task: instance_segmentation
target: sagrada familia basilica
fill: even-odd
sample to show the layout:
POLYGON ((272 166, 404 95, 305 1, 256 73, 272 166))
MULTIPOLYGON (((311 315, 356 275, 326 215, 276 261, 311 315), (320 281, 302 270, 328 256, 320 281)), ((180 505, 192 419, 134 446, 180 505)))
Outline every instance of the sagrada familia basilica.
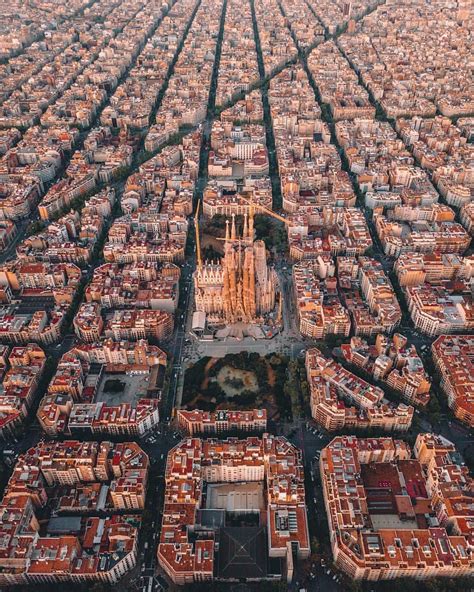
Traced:
POLYGON ((265 323, 267 315, 275 311, 278 288, 278 279, 275 270, 267 264, 267 259, 265 243, 254 238, 254 210, 250 207, 249 214, 245 213, 242 236, 237 236, 235 218, 234 214, 231 222, 227 219, 223 258, 219 262, 207 261, 202 263, 198 245, 198 264, 194 276, 195 310, 204 312, 208 323, 227 326, 238 324, 248 325, 265 323))

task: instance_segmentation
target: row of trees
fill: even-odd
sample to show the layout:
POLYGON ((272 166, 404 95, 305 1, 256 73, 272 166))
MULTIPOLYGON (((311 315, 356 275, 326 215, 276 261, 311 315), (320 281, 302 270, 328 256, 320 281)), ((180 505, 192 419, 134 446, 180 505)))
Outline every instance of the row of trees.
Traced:
POLYGON ((306 378, 306 370, 302 360, 291 360, 288 364, 287 377, 284 386, 284 391, 285 395, 291 402, 291 406, 293 418, 296 419, 304 415, 307 416, 309 413, 309 385, 306 378))

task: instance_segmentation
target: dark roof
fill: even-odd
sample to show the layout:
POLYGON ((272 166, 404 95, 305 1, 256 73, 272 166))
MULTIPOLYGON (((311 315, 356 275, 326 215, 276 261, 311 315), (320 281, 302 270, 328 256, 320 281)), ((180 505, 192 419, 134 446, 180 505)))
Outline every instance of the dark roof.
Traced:
POLYGON ((240 527, 227 527, 220 529, 219 538, 218 569, 218 577, 225 579, 265 578, 267 574, 267 540, 265 527, 240 527))
POLYGON ((206 527, 217 528, 222 528, 225 524, 225 510, 221 509, 202 509, 198 510, 196 523, 206 527))
POLYGON ((47 527, 47 534, 75 534, 81 531, 81 516, 73 517, 52 517, 49 521, 47 527))

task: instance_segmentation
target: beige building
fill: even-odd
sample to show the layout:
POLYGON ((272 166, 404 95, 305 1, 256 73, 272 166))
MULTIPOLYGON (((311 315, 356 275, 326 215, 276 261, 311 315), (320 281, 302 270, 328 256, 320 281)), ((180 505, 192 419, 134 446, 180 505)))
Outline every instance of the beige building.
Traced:
POLYGON ((254 241, 254 224, 253 211, 249 217, 245 215, 243 237, 237 237, 235 219, 233 215, 231 228, 228 220, 227 225, 223 260, 219 263, 207 262, 199 265, 194 274, 195 304, 196 311, 205 312, 210 322, 242 323, 253 323, 275 309, 277 286, 276 272, 268 266, 264 241, 254 241))

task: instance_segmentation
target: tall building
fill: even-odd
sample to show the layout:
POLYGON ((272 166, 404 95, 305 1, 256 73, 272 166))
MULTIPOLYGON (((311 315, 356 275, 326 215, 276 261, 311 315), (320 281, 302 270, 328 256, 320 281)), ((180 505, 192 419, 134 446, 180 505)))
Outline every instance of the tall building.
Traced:
POLYGON ((195 302, 196 311, 205 313, 209 322, 230 324, 239 323, 251 324, 259 322, 266 315, 275 309, 277 287, 278 283, 276 272, 267 263, 266 248, 263 241, 254 239, 254 217, 253 208, 250 208, 250 214, 244 216, 243 235, 238 237, 234 214, 231 223, 227 219, 224 253, 221 262, 207 261, 203 264, 198 253, 198 266, 194 276, 195 302))

